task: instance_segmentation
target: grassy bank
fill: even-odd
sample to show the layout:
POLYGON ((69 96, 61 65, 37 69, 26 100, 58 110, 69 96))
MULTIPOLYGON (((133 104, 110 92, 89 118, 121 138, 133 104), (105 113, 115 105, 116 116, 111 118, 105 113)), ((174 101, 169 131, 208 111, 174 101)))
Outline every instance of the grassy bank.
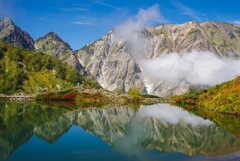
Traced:
POLYGON ((203 106, 213 110, 216 111, 224 113, 233 114, 240 114, 240 77, 237 77, 236 79, 217 85, 206 90, 200 90, 202 91, 195 90, 191 90, 190 92, 180 96, 176 96, 172 97, 175 101, 175 102, 181 106, 185 106, 194 105, 203 106))

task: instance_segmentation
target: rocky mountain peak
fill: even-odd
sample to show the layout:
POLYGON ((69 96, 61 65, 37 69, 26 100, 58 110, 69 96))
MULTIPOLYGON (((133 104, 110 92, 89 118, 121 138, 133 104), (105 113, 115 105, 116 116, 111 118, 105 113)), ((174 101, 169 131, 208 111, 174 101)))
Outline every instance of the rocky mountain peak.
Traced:
POLYGON ((12 18, 6 17, 5 17, 0 20, 0 40, 13 44, 16 46, 20 46, 24 48, 32 49, 33 51, 34 47, 34 41, 30 35, 24 31, 22 31, 19 27, 15 25, 11 19, 12 18))
POLYGON ((2 21, 0 22, 1 24, 0 23, 1 29, 1 30, 5 27, 6 27, 10 25, 14 25, 14 24, 10 17, 3 17, 2 21))
POLYGON ((72 50, 69 44, 61 39, 57 34, 53 32, 50 32, 44 36, 37 39, 35 45, 35 47, 36 49, 54 56, 59 57, 63 57, 67 55, 65 54, 71 54, 72 52, 72 50))
POLYGON ((59 38, 59 36, 54 32, 49 32, 46 36, 56 37, 59 38))
POLYGON ((36 43, 40 41, 46 41, 46 40, 50 41, 54 41, 64 45, 65 46, 67 46, 65 47, 71 50, 72 50, 69 44, 61 39, 59 35, 54 32, 49 32, 49 33, 42 37, 36 40, 36 43))
POLYGON ((85 73, 85 72, 82 66, 77 59, 74 53, 69 44, 61 39, 57 34, 53 32, 50 32, 44 36, 37 39, 35 43, 35 49, 42 52, 53 56, 56 57, 72 66, 73 68, 77 68, 78 69, 83 73, 85 73))
POLYGON ((44 36, 37 39, 35 44, 35 48, 40 51, 60 58, 61 59, 63 59, 69 55, 72 54, 72 50, 69 45, 60 38, 57 34, 53 32, 50 32, 44 36))

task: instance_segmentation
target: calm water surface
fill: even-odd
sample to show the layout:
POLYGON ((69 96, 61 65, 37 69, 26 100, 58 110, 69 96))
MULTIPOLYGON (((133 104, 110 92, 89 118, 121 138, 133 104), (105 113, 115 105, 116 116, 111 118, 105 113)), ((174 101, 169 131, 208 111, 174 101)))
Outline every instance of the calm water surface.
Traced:
POLYGON ((60 107, 56 107, 52 105, 42 105, 35 103, 0 103, 0 160, 13 161, 62 161, 66 160, 71 161, 92 161, 101 160, 106 161, 110 160, 119 161, 152 161, 156 160, 165 161, 226 161, 240 161, 240 123, 240 118, 226 116, 212 113, 208 120, 200 117, 205 111, 200 112, 196 115, 180 108, 166 104, 160 104, 145 106, 140 106, 140 108, 134 108, 127 106, 118 107, 114 106, 103 108, 90 108, 69 110, 69 108, 60 107))

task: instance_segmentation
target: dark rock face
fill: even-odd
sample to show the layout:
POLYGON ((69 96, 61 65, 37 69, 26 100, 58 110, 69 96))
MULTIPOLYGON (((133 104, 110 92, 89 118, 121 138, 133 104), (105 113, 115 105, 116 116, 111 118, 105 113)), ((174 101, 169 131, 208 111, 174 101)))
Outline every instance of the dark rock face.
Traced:
POLYGON ((19 27, 14 24, 12 20, 8 17, 4 17, 1 21, 0 19, 0 40, 2 40, 15 45, 16 46, 18 46, 29 49, 34 50, 34 41, 30 35, 26 32, 21 30, 19 27))

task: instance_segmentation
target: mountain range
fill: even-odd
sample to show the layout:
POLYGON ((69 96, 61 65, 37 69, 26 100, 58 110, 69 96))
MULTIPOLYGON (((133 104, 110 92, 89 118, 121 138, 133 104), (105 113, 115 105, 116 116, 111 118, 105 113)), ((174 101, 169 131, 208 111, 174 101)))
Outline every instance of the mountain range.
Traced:
MULTIPOLYGON (((192 86, 192 84, 185 81, 184 80, 176 83, 168 82, 161 80, 156 80, 146 77, 144 74, 142 65, 131 52, 132 49, 127 41, 114 40, 114 30, 107 33, 107 34, 95 41, 86 45, 77 51, 73 51, 68 43, 64 42, 58 35, 52 32, 34 41, 29 34, 23 31, 17 26, 12 21, 10 18, 5 17, 0 22, 0 40, 8 42, 21 47, 44 52, 58 58, 66 63, 79 70, 90 75, 104 88, 111 91, 120 91, 125 92, 134 87, 138 87, 145 93, 157 95, 162 97, 166 97, 173 94, 181 94, 189 90, 192 86)), ((200 23, 194 22, 187 22, 183 24, 163 24, 152 27, 146 27, 139 31, 138 35, 146 44, 148 50, 143 52, 143 57, 152 60, 171 53, 175 53, 182 55, 194 51, 208 51, 213 53, 219 57, 240 57, 240 27, 229 23, 208 21, 200 23)))

